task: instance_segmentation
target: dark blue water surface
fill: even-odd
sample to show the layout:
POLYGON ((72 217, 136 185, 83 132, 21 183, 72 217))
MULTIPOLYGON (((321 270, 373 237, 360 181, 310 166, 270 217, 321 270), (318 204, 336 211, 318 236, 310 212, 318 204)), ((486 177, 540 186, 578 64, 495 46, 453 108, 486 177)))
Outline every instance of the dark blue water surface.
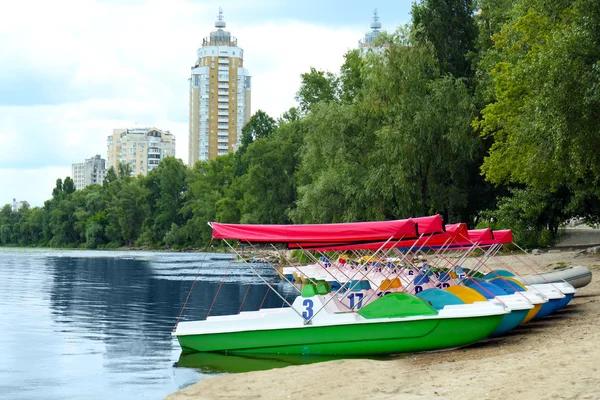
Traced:
MULTIPOLYGON (((256 310, 264 299, 264 307, 280 307, 283 301, 271 292, 266 298, 267 286, 256 279, 246 264, 236 262, 226 254, 100 251, 25 250, 0 248, 0 399, 161 399, 168 394, 206 377, 223 371, 196 366, 195 362, 214 364, 233 363, 244 371, 246 359, 225 358, 180 360, 180 349, 171 332, 197 273, 198 278, 181 320, 204 319, 225 274, 225 279, 210 315, 236 314, 250 284, 243 310, 256 310)), ((268 265, 252 264, 285 294, 286 290, 268 265)), ((251 365, 248 369, 262 369, 251 365)), ((294 297, 290 287, 288 295, 294 297)))

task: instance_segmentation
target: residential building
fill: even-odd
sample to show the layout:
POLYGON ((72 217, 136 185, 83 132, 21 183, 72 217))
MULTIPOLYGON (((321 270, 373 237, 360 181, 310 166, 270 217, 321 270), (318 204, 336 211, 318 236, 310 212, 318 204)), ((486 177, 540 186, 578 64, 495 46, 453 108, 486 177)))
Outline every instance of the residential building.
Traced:
POLYGON ((369 49, 375 49, 376 40, 381 30, 382 26, 381 21, 380 23, 377 10, 375 7, 374 11, 373 18, 372 22, 370 26, 372 31, 366 33, 365 37, 359 41, 359 47, 364 53, 369 49))
POLYGON ((104 159, 102 159, 100 155, 95 155, 94 157, 87 159, 82 163, 76 163, 72 164, 72 177, 76 189, 80 190, 91 184, 102 184, 106 173, 106 163, 104 159))
POLYGON ((19 211, 25 204, 28 204, 27 201, 16 201, 16 198, 13 198, 12 207, 12 211, 15 212, 19 211))
POLYGON ((117 168, 119 163, 126 163, 130 165, 132 170, 132 175, 147 175, 148 172, 157 167, 161 159, 170 156, 176 156, 176 137, 168 131, 163 131, 156 128, 135 128, 133 129, 114 129, 112 135, 108 136, 108 168, 112 167, 117 168))
POLYGON ((197 60, 191 71, 189 82, 189 148, 188 162, 191 167, 199 160, 210 160, 236 150, 241 140, 241 131, 251 114, 251 77, 248 71, 243 65, 243 49, 237 46, 237 39, 224 29, 226 25, 221 7, 218 18, 215 23, 216 31, 211 32, 209 36, 203 39, 202 47, 197 50, 197 60))

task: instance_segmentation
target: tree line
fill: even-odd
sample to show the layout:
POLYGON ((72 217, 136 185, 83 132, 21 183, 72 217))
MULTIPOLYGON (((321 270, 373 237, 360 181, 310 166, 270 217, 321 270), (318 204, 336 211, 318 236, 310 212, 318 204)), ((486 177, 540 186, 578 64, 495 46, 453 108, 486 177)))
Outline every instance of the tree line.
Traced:
POLYGON ((51 198, 43 206, 12 211, 8 204, 0 212, 0 245, 69 247, 170 246, 205 246, 210 240, 209 221, 270 224, 339 222, 394 219, 441 213, 446 222, 467 222, 473 227, 513 228, 517 242, 525 246, 550 244, 556 238, 560 224, 570 217, 581 217, 594 224, 600 220, 600 3, 593 0, 424 0, 412 6, 412 22, 390 34, 381 33, 375 47, 348 51, 338 73, 313 69, 303 74, 297 96, 298 105, 275 120, 259 109, 243 129, 239 150, 189 168, 179 160, 168 156, 147 176, 132 177, 126 164, 109 170, 104 183, 75 191, 72 178, 58 179, 51 198))

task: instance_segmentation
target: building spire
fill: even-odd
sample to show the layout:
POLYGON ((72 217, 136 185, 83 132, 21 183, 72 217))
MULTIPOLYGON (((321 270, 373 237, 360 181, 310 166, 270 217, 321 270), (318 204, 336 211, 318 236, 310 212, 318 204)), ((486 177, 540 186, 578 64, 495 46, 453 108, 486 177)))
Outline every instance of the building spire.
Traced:
POLYGON ((226 23, 223 16, 223 11, 222 7, 219 7, 219 13, 217 21, 215 23, 215 27, 219 29, 222 29, 226 27, 226 23))
POLYGON ((375 32, 378 32, 381 28, 382 26, 379 20, 377 8, 374 9, 373 21, 371 25, 370 24, 371 29, 375 32))

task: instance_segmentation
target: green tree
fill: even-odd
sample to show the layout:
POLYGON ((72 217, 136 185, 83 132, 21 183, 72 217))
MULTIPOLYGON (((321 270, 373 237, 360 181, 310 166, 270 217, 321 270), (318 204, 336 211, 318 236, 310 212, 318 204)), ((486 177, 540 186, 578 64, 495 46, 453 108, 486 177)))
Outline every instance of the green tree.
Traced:
POLYGON ((600 47, 600 6, 597 2, 582 0, 552 3, 537 0, 532 2, 521 1, 515 7, 516 17, 495 36, 493 57, 498 60, 491 71, 494 82, 495 101, 487 105, 474 125, 486 136, 493 139, 493 144, 482 168, 487 179, 494 183, 523 183, 532 187, 556 189, 564 186, 571 187, 583 184, 594 188, 597 197, 600 178, 600 135, 598 130, 600 102, 600 47))
POLYGON ((338 100, 338 78, 330 72, 315 69, 314 67, 310 67, 310 72, 301 75, 301 86, 296 95, 296 99, 299 103, 300 109, 304 112, 308 112, 316 104, 320 102, 324 102, 326 103, 336 101, 338 100))
MULTIPOLYGON (((244 161, 248 166, 248 171, 240 180, 240 186, 243 196, 241 222, 246 223, 279 224, 290 223, 288 212, 293 206, 296 200, 296 181, 295 174, 299 159, 299 152, 303 139, 303 131, 301 122, 282 124, 273 135, 255 141, 248 149, 244 157, 244 161)), ((231 203, 224 198, 219 205, 222 206, 226 204, 231 207, 231 203)), ((221 212, 222 217, 226 216, 221 212)))
POLYGON ((235 176, 241 176, 245 174, 247 170, 247 164, 243 162, 243 157, 249 145, 258 139, 268 137, 276 130, 277 126, 275 120, 268 115, 263 110, 258 110, 243 127, 240 146, 236 153, 234 163, 235 176))
POLYGON ((75 186, 74 182, 71 178, 67 176, 64 181, 63 186, 63 191, 68 195, 74 192, 75 190, 75 186))
POLYGON ((181 160, 174 157, 167 157, 162 159, 158 167, 151 171, 143 182, 146 188, 149 189, 149 195, 150 215, 146 218, 144 240, 152 242, 160 242, 173 224, 180 226, 185 222, 181 213, 181 209, 186 200, 188 192, 188 187, 187 180, 188 170, 181 160))
POLYGON ((447 72, 458 78, 472 78, 473 72, 469 58, 475 50, 475 41, 477 37, 477 29, 474 19, 474 0, 423 0, 418 3, 413 3, 411 12, 413 24, 416 29, 416 35, 418 40, 432 42, 436 57, 440 64, 442 71, 447 72))
POLYGON ((150 210, 148 202, 149 190, 144 187, 136 180, 131 179, 123 183, 118 197, 113 200, 114 202, 112 212, 114 212, 121 230, 121 235, 127 246, 132 246, 139 236, 145 219, 150 210))

